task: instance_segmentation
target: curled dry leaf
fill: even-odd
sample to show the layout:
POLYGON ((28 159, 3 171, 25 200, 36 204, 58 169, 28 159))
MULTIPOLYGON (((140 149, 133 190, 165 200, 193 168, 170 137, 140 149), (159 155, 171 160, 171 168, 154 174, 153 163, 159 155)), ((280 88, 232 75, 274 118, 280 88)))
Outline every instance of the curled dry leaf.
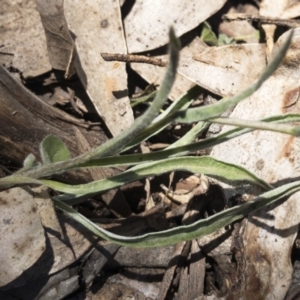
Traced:
POLYGON ((44 232, 39 215, 32 193, 28 189, 22 188, 13 188, 11 189, 0 192, 0 218, 1 222, 0 231, 0 246, 1 250, 0 261, 1 268, 0 275, 0 286, 4 286, 14 280, 19 276, 27 269, 31 267, 41 256, 46 249, 44 232))
POLYGON ((162 2, 158 0, 137 0, 129 13, 125 18, 124 23, 127 45, 129 53, 142 52, 157 48, 168 43, 168 32, 170 25, 174 24, 176 30, 176 34, 180 36, 196 27, 202 22, 219 10, 223 6, 226 1, 222 0, 209 1, 201 0, 191 0, 186 2, 179 0, 170 0, 162 2))
MULTIPOLYGON (((240 298, 247 299, 257 298, 262 299, 273 299, 275 294, 277 299, 284 299, 286 293, 291 281, 292 271, 290 256, 295 237, 298 231, 300 208, 299 193, 296 193, 283 203, 268 207, 250 215, 244 226, 244 232, 242 236, 244 247, 244 282, 239 292, 240 298)), ((280 185, 299 177, 300 156, 299 151, 300 138, 277 133, 262 131, 255 131, 214 147, 211 156, 232 163, 240 165, 257 174, 264 180, 274 185, 280 185)), ((291 45, 282 65, 268 81, 252 96, 238 105, 232 113, 231 117, 243 119, 259 119, 274 115, 286 113, 300 113, 299 98, 299 83, 300 29, 296 29, 291 45)), ((250 199, 259 192, 254 186, 243 186, 233 190, 230 186, 224 185, 227 200, 236 194, 242 194, 246 198, 250 199)), ((277 42, 274 51, 281 45, 287 36, 285 33, 277 42)), ((228 130, 228 125, 223 130, 228 130)))
POLYGON ((75 48, 73 40, 69 31, 67 23, 64 15, 64 11, 63 7, 64 3, 64 0, 47 1, 45 0, 37 0, 37 9, 40 14, 42 23, 44 27, 47 43, 49 58, 51 64, 54 69, 64 70, 68 73, 66 77, 69 77, 75 73, 74 67, 71 63, 75 55, 75 48))
POLYGON ((161 187, 165 192, 167 197, 172 200, 172 201, 177 202, 182 204, 187 203, 195 196, 201 195, 206 193, 209 187, 209 181, 207 177, 203 175, 192 175, 182 180, 177 183, 174 192, 163 185, 161 185, 161 187))

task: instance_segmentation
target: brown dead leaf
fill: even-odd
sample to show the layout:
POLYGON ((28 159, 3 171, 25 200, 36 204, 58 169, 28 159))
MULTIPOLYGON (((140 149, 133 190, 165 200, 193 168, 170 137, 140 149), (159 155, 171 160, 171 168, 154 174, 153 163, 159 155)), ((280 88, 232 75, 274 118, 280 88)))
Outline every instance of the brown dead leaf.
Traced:
POLYGON ((44 187, 40 187, 33 190, 18 188, 14 188, 0 193, 1 201, 1 209, 0 213, 3 224, 0 229, 0 238, 1 253, 0 257, 1 267, 0 277, 2 286, 9 283, 17 278, 10 287, 11 288, 26 284, 42 276, 46 276, 62 270, 71 264, 90 248, 94 240, 89 231, 83 229, 71 220, 61 215, 58 221, 51 199, 44 187), (19 276, 31 267, 31 271, 27 271, 24 276, 19 276), (45 242, 45 235, 47 236, 47 248, 45 242), (64 224, 62 229, 60 224, 64 224), (45 227, 45 233, 43 227, 45 227))
POLYGON ((300 4, 299 2, 297 3, 298 2, 294 3, 290 6, 286 8, 281 16, 281 18, 290 19, 296 18, 296 17, 300 16, 300 4))
POLYGON ((161 186, 166 193, 166 196, 173 201, 177 202, 182 204, 187 203, 195 196, 199 195, 204 194, 206 193, 209 187, 209 183, 208 178, 203 175, 191 175, 186 178, 178 182, 174 191, 172 191, 162 185, 161 186))
POLYGON ((71 64, 76 52, 73 40, 69 31, 67 22, 64 15, 64 11, 63 7, 64 3, 64 0, 56 0, 52 1, 42 0, 37 0, 37 9, 40 14, 42 23, 44 28, 47 41, 48 53, 50 62, 53 68, 60 70, 66 71, 66 77, 71 77, 75 72, 74 66, 71 64))

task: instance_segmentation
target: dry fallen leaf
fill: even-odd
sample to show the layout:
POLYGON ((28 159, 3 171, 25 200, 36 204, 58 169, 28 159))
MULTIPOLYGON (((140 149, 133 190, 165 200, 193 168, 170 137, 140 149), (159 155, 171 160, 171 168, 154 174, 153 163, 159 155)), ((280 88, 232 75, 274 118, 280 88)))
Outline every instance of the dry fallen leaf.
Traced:
MULTIPOLYGON (((282 15, 285 9, 288 8, 289 4, 289 0, 277 0, 276 2, 272 1, 264 0, 260 2, 260 7, 259 14, 265 17, 281 18, 282 15)), ((266 41, 267 47, 266 52, 268 58, 274 46, 274 36, 277 26, 272 24, 263 24, 262 27, 264 29, 266 36, 266 41)))
POLYGON ((44 27, 47 41, 48 53, 50 62, 53 68, 60 70, 66 70, 68 77, 72 76, 75 72, 74 66, 71 64, 76 52, 74 43, 68 28, 68 26, 64 16, 64 12, 63 8, 64 0, 56 0, 50 2, 46 0, 37 0, 37 9, 40 14, 42 23, 44 27))
POLYGON ((20 71, 25 78, 37 76, 51 70, 51 66, 49 62, 44 31, 41 22, 40 17, 36 9, 36 5, 35 0, 22 1, 22 6, 19 1, 2 0, 1 4, 0 25, 1 23, 0 44, 0 63, 8 67, 12 66, 20 71))
POLYGON ((165 193, 165 197, 167 197, 172 200, 171 201, 183 204, 187 204, 194 196, 197 196, 205 194, 208 190, 209 186, 209 181, 206 176, 202 175, 191 175, 186 178, 183 179, 176 183, 176 187, 175 187, 174 191, 171 190, 163 185, 161 185, 161 187, 164 191, 165 193))
POLYGON ((158 0, 137 0, 129 13, 124 20, 124 24, 126 36, 126 40, 129 53, 133 53, 147 51, 168 44, 168 32, 170 24, 175 26, 177 36, 180 36, 196 27, 202 22, 219 10, 227 0, 204 1, 206 0, 197 1, 191 0, 186 2, 179 0, 170 0, 162 2, 158 0))
POLYGON ((191 57, 182 57, 178 72, 182 75, 185 76, 199 85, 218 95, 225 96, 236 94, 245 88, 254 81, 265 67, 265 59, 264 52, 265 46, 262 44, 244 44, 242 45, 228 45, 220 47, 210 47, 198 54, 191 57))
POLYGON ((290 19, 295 18, 299 16, 300 16, 300 4, 299 2, 295 2, 290 6, 286 8, 281 16, 281 18, 290 19))
MULTIPOLYGON (((159 67, 154 65, 138 63, 131 63, 131 68, 138 73, 146 80, 150 83, 159 84, 161 83, 166 71, 165 67, 159 67)), ((180 74, 177 74, 175 82, 172 88, 169 96, 172 100, 176 100, 192 86, 193 82, 180 74)), ((191 57, 197 54, 207 48, 207 47, 199 38, 195 38, 192 42, 181 50, 180 55, 180 62, 183 57, 187 56, 191 57)), ((164 60, 168 59, 166 55, 162 56, 157 57, 164 60)))
MULTIPOLYGON (((277 299, 284 299, 286 293, 291 281, 292 271, 290 256, 295 237, 298 231, 300 208, 300 193, 296 193, 281 205, 277 204, 250 215, 244 229, 243 239, 244 243, 244 254, 245 266, 244 287, 240 291, 240 297, 247 299, 252 299, 256 296, 260 299, 274 299, 275 294, 277 299)), ((262 131, 255 131, 224 143, 215 147, 211 154, 215 158, 240 165, 255 173, 270 184, 279 185, 290 181, 299 176, 300 157, 299 152, 300 138, 278 133, 262 131)), ((268 81, 252 96, 238 105, 230 117, 244 119, 259 119, 274 115, 288 113, 300 113, 300 107, 298 103, 299 97, 299 72, 298 63, 300 55, 300 29, 296 29, 291 45, 282 65, 268 81)), ((232 189, 228 186, 223 184, 227 200, 236 194, 243 194, 245 199, 250 199, 260 191, 256 187, 240 186, 236 189, 232 189)), ((288 34, 284 34, 277 42, 274 51, 282 44, 288 34)), ((227 125, 222 131, 228 130, 227 125)))
POLYGON ((53 204, 46 187, 39 187, 32 189, 13 188, 0 193, 0 216, 3 223, 0 229, 0 244, 1 250, 0 261, 1 265, 0 278, 0 287, 10 283, 9 288, 10 290, 25 284, 30 284, 42 277, 46 278, 51 275, 57 274, 67 267, 91 249, 92 245, 96 240, 90 232, 71 219, 61 214, 57 217, 53 204), (28 271, 22 276, 21 276, 24 271, 28 271))
MULTIPOLYGON (((218 32, 220 34, 224 34, 228 37, 244 40, 247 43, 259 43, 259 37, 256 29, 252 25, 252 24, 245 20, 243 21, 238 20, 229 22, 225 21, 220 23, 218 32)), ((254 4, 243 4, 245 5, 240 5, 236 8, 232 6, 225 14, 230 14, 241 13, 251 15, 258 15, 258 10, 254 4)))
POLYGON ((65 14, 70 29, 75 36, 75 43, 81 67, 76 66, 77 73, 85 87, 97 111, 104 121, 112 134, 116 135, 131 125, 133 121, 133 114, 129 102, 127 86, 127 76, 125 68, 125 63, 117 62, 105 62, 99 53, 103 52, 118 53, 127 53, 126 46, 123 34, 119 3, 115 1, 95 1, 91 0, 78 2, 67 0, 65 2, 65 14))
MULTIPOLYGON (((170 95, 173 100, 177 98, 195 83, 216 94, 223 96, 227 96, 235 94, 241 91, 254 81, 265 67, 266 63, 265 54, 265 44, 253 44, 231 45, 216 47, 205 47, 199 38, 195 38, 188 46, 183 48, 181 52, 178 74, 170 95)), ((131 67, 143 77, 150 82, 159 83, 166 69, 156 66, 133 63, 131 67)))
POLYGON ((46 249, 44 230, 42 226, 38 210, 35 203, 34 198, 29 189, 23 188, 13 188, 11 189, 0 192, 0 218, 2 223, 0 227, 0 249, 1 247, 0 263, 1 267, 0 272, 0 286, 4 286, 14 280, 35 263, 41 256, 46 249))

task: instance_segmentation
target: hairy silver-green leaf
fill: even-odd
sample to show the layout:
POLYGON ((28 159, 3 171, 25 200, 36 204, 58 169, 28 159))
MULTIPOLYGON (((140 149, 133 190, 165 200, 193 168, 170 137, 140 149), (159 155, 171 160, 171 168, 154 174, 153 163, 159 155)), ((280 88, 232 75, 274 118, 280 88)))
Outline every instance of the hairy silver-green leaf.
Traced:
POLYGON ((40 152, 43 164, 45 165, 49 164, 54 163, 65 161, 70 159, 70 154, 68 149, 66 146, 60 139, 53 135, 49 135, 41 142, 40 147, 40 152))
POLYGON ((210 123, 204 122, 199 122, 189 130, 185 135, 175 142, 168 147, 167 148, 166 150, 190 144, 196 139, 198 135, 208 128, 209 124, 210 123))
POLYGON ((240 219, 257 210, 294 193, 300 189, 300 181, 287 184, 267 192, 244 204, 223 211, 205 219, 200 220, 190 225, 176 227, 168 230, 151 233, 135 237, 126 237, 114 234, 106 230, 101 228, 64 203, 58 200, 54 200, 55 205, 80 223, 96 235, 104 239, 120 245, 131 247, 140 248, 163 246, 171 245, 181 242, 190 240, 204 236, 212 233, 235 221, 240 219))
MULTIPOLYGON (((149 125, 163 103, 175 79, 175 73, 178 61, 178 54, 179 46, 172 29, 170 32, 170 61, 167 73, 160 90, 158 92, 153 104, 147 111, 144 118, 138 119, 130 129, 119 136, 113 139, 91 152, 68 161, 47 165, 33 171, 22 172, 23 178, 27 177, 39 178, 78 167, 84 167, 93 165, 97 165, 97 161, 90 162, 97 157, 113 155, 126 146, 129 142, 133 140, 134 136, 140 132, 149 125)), ((182 111, 175 113, 179 119, 185 118, 189 119, 189 115, 193 120, 193 115, 198 120, 216 117, 225 110, 248 96, 261 86, 264 80, 266 80, 277 67, 285 54, 291 38, 291 34, 286 42, 275 57, 266 70, 257 81, 248 89, 239 95, 227 100, 223 100, 216 104, 201 108, 200 115, 196 109, 190 114, 186 111, 182 111)), ((228 133, 223 134, 216 138, 205 141, 201 144, 195 143, 191 145, 187 145, 163 151, 159 153, 149 154, 133 157, 138 162, 145 161, 151 157, 157 159, 165 158, 174 155, 185 154, 191 151, 197 150, 201 147, 208 147, 227 140, 250 130, 244 130, 236 129, 228 133)), ((4 181, 0 180, 0 187, 7 187, 9 181, 17 184, 17 178, 4 178, 4 181)), ((112 158, 108 158, 108 160, 112 161, 112 158)), ((173 114, 170 117, 172 121, 173 114)), ((26 181, 30 180, 27 178, 26 181)))
POLYGON ((37 161, 35 156, 32 153, 28 155, 25 159, 23 163, 23 168, 21 169, 17 172, 14 173, 16 174, 22 172, 23 172, 32 168, 36 168, 41 166, 41 163, 37 161))
POLYGON ((299 136, 300 132, 300 126, 293 126, 282 124, 278 124, 270 123, 259 121, 245 120, 229 118, 215 118, 210 120, 211 121, 215 123, 223 124, 241 127, 242 128, 250 128, 262 130, 272 131, 289 134, 296 136, 299 136))
MULTIPOLYGON (((253 131, 253 129, 234 128, 215 137, 198 142, 178 147, 152 153, 128 155, 112 157, 107 157, 95 160, 83 164, 79 167, 94 167, 105 166, 128 165, 140 164, 143 162, 155 161, 165 159, 169 157, 187 154, 189 152, 197 151, 203 149, 216 145, 246 133, 253 131)), ((0 188, 5 188, 20 184, 41 184, 41 182, 33 178, 26 176, 21 173, 16 174, 0 179, 0 188)), ((300 114, 285 114, 287 115, 273 116, 262 121, 267 122, 280 123, 295 122, 300 122, 300 114)))
MULTIPOLYGON (((217 145, 231 139, 239 136, 246 133, 253 131, 253 129, 249 128, 235 128, 220 134, 214 137, 199 141, 199 142, 192 143, 175 147, 170 147, 167 149, 150 153, 142 154, 123 155, 123 156, 101 158, 96 160, 91 160, 90 162, 80 165, 80 167, 88 167, 111 166, 130 165, 139 164, 143 162, 154 161, 163 159, 175 156, 184 155, 190 152, 198 151, 204 149, 217 145)), ((300 122, 300 114, 285 114, 287 115, 273 116, 260 121, 267 122, 272 122, 272 124, 294 122, 300 122)), ((272 130, 276 130, 275 126, 272 130)), ((282 132, 279 129, 278 132, 282 132)))
POLYGON ((141 165, 138 165, 118 175, 89 183, 78 185, 70 185, 49 180, 41 180, 42 183, 56 190, 66 193, 79 195, 98 192, 107 190, 121 186, 126 183, 150 176, 154 176, 176 170, 184 170, 189 172, 209 175, 213 177, 221 178, 221 180, 229 182, 236 181, 245 181, 262 186, 263 188, 268 189, 273 188, 268 184, 254 174, 239 166, 219 161, 211 157, 205 156, 200 157, 180 157, 170 158, 162 161, 146 163, 141 165))
POLYGON ((25 159, 23 163, 23 167, 25 168, 29 168, 33 167, 36 162, 36 158, 31 152, 25 159))
POLYGON ((175 101, 162 113, 155 118, 147 128, 146 128, 139 134, 135 138, 124 151, 134 146, 156 134, 163 130, 170 122, 170 116, 174 113, 179 110, 186 110, 193 100, 195 100, 202 90, 202 88, 198 86, 194 86, 180 97, 177 101, 175 101))
POLYGON ((272 187, 254 174, 239 166, 223 162, 207 156, 203 156, 201 157, 176 157, 167 159, 160 161, 141 164, 134 167, 118 175, 85 184, 75 185, 71 185, 49 180, 39 180, 27 177, 17 176, 11 176, 3 178, 0 183, 5 184, 12 184, 16 182, 27 184, 31 183, 36 184, 43 184, 53 189, 66 193, 73 194, 69 197, 65 195, 63 199, 80 197, 84 194, 89 194, 107 190, 118 187, 126 183, 141 179, 149 176, 153 176, 175 170, 185 170, 193 173, 206 174, 215 177, 220 178, 224 181, 230 182, 235 181, 247 181, 259 185, 265 189, 270 189, 272 187))

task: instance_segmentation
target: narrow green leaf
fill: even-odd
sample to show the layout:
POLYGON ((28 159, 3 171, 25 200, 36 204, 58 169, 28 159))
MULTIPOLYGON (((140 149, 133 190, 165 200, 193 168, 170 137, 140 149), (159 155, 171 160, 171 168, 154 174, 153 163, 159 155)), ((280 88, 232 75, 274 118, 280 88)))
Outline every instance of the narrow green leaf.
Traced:
MULTIPOLYGON (((80 165, 80 167, 92 167, 109 166, 132 165, 139 164, 143 162, 155 161, 165 159, 171 157, 188 154, 190 152, 198 151, 204 149, 214 146, 229 140, 247 133, 254 130, 250 128, 234 128, 218 135, 198 142, 192 143, 185 145, 178 146, 175 148, 172 147, 167 149, 150 153, 142 154, 123 155, 123 156, 101 158, 96 160, 91 160, 90 162, 80 165)), ((272 122, 272 124, 294 122, 300 122, 300 114, 288 114, 284 115, 273 116, 260 121, 267 122, 272 122)), ((280 130, 277 132, 281 132, 280 130)))
POLYGON ((149 102, 154 99, 155 96, 157 92, 156 90, 144 96, 139 97, 139 98, 132 100, 131 101, 131 107, 133 108, 138 105, 142 103, 146 103, 149 102))
POLYGON ((237 126, 241 128, 251 128, 261 130, 272 131, 277 132, 284 133, 296 136, 299 136, 300 132, 300 126, 293 126, 282 124, 278 124, 270 123, 259 121, 246 120, 229 118, 214 118, 209 120, 213 123, 225 124, 228 125, 237 126))
POLYGON ((24 185, 35 184, 39 185, 43 184, 40 180, 24 176, 23 176, 19 174, 13 174, 15 175, 8 176, 0 179, 0 188, 1 190, 10 188, 13 186, 20 185, 24 185))
POLYGON ((212 233, 230 224, 235 221, 240 219, 257 210, 277 201, 278 200, 291 195, 300 190, 300 181, 290 183, 274 189, 263 194, 246 203, 226 210, 216 214, 208 218, 200 220, 190 225, 181 226, 163 231, 151 233, 135 237, 126 237, 114 234, 106 230, 101 228, 64 203, 58 200, 53 200, 57 208, 61 209, 67 214, 76 220, 97 236, 114 243, 125 246, 137 248, 146 248, 171 245, 201 237, 212 233))
MULTIPOLYGON (((102 158, 85 163, 78 167, 89 167, 110 166, 131 165, 160 160, 173 156, 184 155, 190 152, 198 151, 204 149, 214 146, 246 133, 253 131, 253 129, 234 128, 234 129, 228 131, 220 134, 214 137, 203 140, 202 141, 178 147, 146 154, 138 154, 119 156, 108 157, 102 158)), ((0 179, 0 189, 7 188, 15 185, 22 184, 28 184, 32 183, 36 184, 41 183, 32 178, 27 177, 21 173, 20 174, 16 173, 16 174, 0 179)), ((300 114, 287 114, 285 115, 273 116, 263 120, 265 122, 281 123, 294 122, 300 122, 300 114)))
POLYGON ((60 139, 53 135, 49 135, 41 142, 40 147, 40 152, 43 164, 45 165, 49 164, 54 163, 65 161, 70 159, 70 154, 68 149, 66 146, 60 139))
POLYGON ((207 129, 209 125, 209 123, 205 122, 199 122, 189 130, 185 135, 175 142, 168 147, 167 146, 166 150, 190 144, 199 136, 199 134, 203 133, 203 131, 207 129))
POLYGON ((75 195, 80 195, 108 190, 114 188, 124 185, 126 183, 141 179, 150 176, 154 176, 176 170, 184 170, 192 173, 205 174, 210 176, 219 178, 225 182, 236 182, 247 181, 247 182, 259 185, 265 189, 269 189, 273 187, 254 174, 239 166, 223 162, 207 156, 200 157, 175 157, 160 161, 141 164, 115 176, 86 184, 76 185, 70 185, 50 180, 41 180, 42 183, 58 191, 75 195))

